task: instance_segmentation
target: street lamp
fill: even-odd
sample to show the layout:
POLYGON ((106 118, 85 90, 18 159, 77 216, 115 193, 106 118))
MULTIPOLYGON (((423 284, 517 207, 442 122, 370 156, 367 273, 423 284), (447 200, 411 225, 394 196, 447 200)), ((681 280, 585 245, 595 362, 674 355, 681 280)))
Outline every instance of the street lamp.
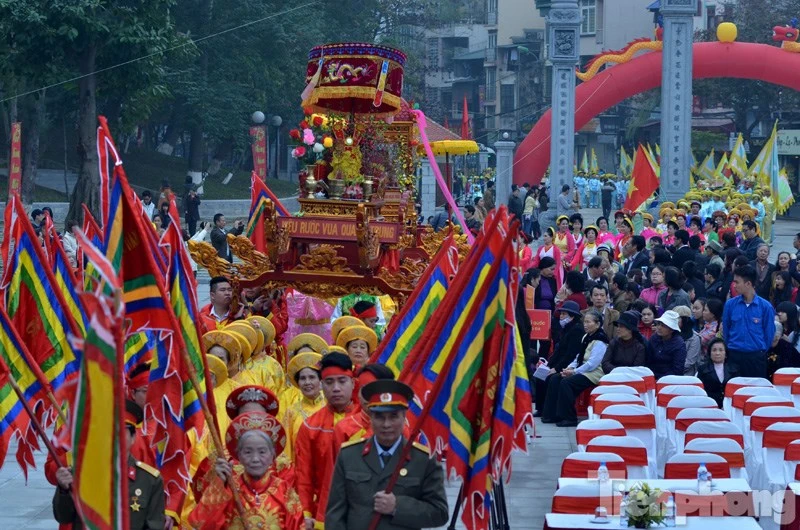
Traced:
POLYGON ((274 115, 271 119, 271 125, 275 127, 275 146, 274 169, 274 174, 275 180, 279 178, 280 151, 280 128, 282 125, 282 118, 278 115, 274 115))
POLYGON ((253 124, 258 125, 262 124, 265 120, 266 118, 265 114, 261 111, 256 111, 252 114, 251 119, 253 123, 253 124))

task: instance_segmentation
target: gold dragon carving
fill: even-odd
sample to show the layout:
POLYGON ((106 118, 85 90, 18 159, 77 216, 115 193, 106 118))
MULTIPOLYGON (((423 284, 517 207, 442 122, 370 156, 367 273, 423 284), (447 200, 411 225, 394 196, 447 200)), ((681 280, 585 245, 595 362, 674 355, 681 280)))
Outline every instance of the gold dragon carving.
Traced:
POLYGON ((215 248, 210 244, 206 242, 189 240, 188 245, 189 251, 193 260, 199 265, 206 269, 211 277, 223 276, 229 278, 233 276, 235 272, 233 265, 226 260, 219 257, 215 248))
POLYGON ((338 255, 336 248, 341 248, 340 245, 320 244, 311 248, 309 252, 300 256, 300 263, 295 269, 300 271, 350 275, 357 275, 347 266, 347 259, 338 255))
POLYGON ((422 247, 429 257, 432 258, 442 246, 445 239, 453 232, 458 250, 460 261, 463 261, 469 251, 470 247, 466 235, 462 234, 460 225, 455 224, 451 224, 438 232, 435 232, 431 226, 426 226, 420 236, 422 247))
POLYGON ((273 268, 268 257, 264 254, 256 250, 252 242, 245 236, 236 236, 232 234, 227 234, 227 240, 233 254, 243 262, 232 265, 236 269, 238 277, 251 279, 256 278, 267 272, 273 268))

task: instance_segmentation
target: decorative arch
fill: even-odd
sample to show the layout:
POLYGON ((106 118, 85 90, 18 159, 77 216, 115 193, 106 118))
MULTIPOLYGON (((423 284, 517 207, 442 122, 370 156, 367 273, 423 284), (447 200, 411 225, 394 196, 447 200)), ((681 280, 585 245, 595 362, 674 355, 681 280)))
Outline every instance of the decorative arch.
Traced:
MULTIPOLYGON (((706 42, 693 44, 693 79, 718 78, 735 78, 759 80, 800 90, 800 53, 792 53, 771 45, 752 43, 739 43, 706 42)), ((601 72, 589 81, 578 86, 576 90, 575 130, 579 130, 594 117, 628 98, 660 86, 662 75, 662 52, 648 52, 628 62, 616 65, 601 72)), ((513 181, 520 185, 525 182, 539 183, 550 164, 551 114, 549 109, 536 124, 517 149, 514 158, 513 181)))

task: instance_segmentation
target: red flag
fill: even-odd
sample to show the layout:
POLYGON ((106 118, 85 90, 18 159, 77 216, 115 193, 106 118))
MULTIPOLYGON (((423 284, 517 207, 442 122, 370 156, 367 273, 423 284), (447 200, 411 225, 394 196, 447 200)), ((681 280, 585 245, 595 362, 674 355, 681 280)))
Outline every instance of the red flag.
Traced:
POLYGON ((624 210, 634 211, 640 207, 655 191, 659 185, 659 180, 652 163, 646 151, 640 143, 638 148, 633 169, 631 178, 628 189, 626 201, 624 205, 624 210))
POLYGON ((461 138, 465 140, 471 139, 470 128, 470 121, 469 117, 467 99, 465 94, 463 101, 462 117, 461 128, 461 138))

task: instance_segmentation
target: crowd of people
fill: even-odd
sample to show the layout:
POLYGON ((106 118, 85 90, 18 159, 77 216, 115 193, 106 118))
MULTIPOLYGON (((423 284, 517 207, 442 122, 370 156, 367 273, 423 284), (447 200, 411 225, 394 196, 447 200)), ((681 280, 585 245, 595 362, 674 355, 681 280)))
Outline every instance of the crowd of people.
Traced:
MULTIPOLYGON (((558 199, 574 211, 558 217, 554 226, 545 228, 535 252, 528 244, 533 238, 524 233, 520 236, 521 289, 535 289, 532 308, 548 311, 552 330, 547 340, 531 340, 532 323, 524 305, 519 304, 516 313, 535 396, 535 416, 561 427, 577 425, 576 402, 581 393, 595 386, 603 375, 620 366, 647 366, 657 378, 667 375, 697 375, 710 395, 721 405, 726 383, 735 376, 769 377, 781 367, 800 367, 800 338, 797 303, 800 275, 795 254, 783 250, 774 255, 770 246, 771 221, 749 205, 760 203, 762 197, 748 194, 743 200, 721 205, 711 203, 719 194, 689 193, 685 202, 661 204, 658 221, 650 213, 615 211, 613 221, 602 215, 591 223, 573 210, 578 199, 566 185, 558 199)), ((800 233, 796 234, 793 252, 800 251, 800 233)))

